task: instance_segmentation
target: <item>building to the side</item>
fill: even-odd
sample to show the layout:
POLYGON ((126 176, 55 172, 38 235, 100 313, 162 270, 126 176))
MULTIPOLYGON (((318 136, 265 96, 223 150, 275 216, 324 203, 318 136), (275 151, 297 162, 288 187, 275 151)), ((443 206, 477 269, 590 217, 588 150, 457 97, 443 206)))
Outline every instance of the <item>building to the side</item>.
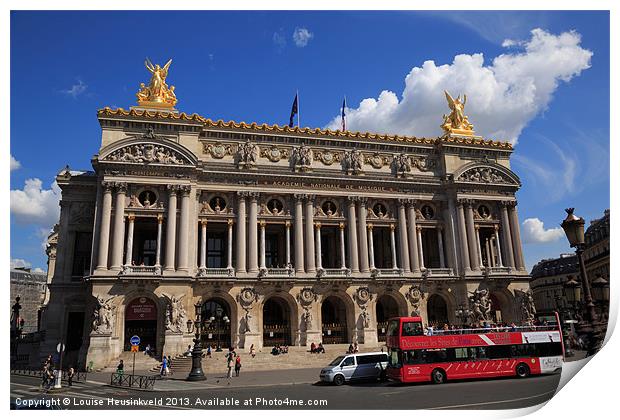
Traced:
POLYGON ((610 212, 607 208, 601 218, 592 220, 585 233, 585 247, 583 255, 588 278, 592 281, 600 276, 609 282, 610 278, 610 212))
POLYGON ((537 263, 533 268, 531 272, 531 280, 530 284, 535 304, 537 310, 542 312, 557 311, 567 306, 564 290, 564 284, 570 279, 574 279, 580 283, 579 266, 577 255, 573 253, 561 254, 559 258, 551 259, 545 259, 537 263))
POLYGON ((524 263, 515 195, 521 183, 510 167, 511 144, 476 137, 459 100, 447 96, 453 112, 444 117, 442 137, 425 138, 218 121, 174 110, 176 94, 165 82, 168 66, 149 66, 154 78, 138 92, 138 105, 130 110, 103 108, 96 113, 102 130, 100 146, 91 160, 92 171, 61 170, 56 179, 63 193, 50 295, 45 317, 46 353, 60 340, 66 342, 68 363, 108 365, 129 348, 129 337, 137 335, 160 354, 183 353, 194 337, 190 323, 198 311, 205 324, 202 334, 204 344, 240 347, 358 342, 373 345, 384 340, 387 318, 418 313, 428 323, 520 322, 532 316, 522 305, 530 281, 524 263), (463 309, 472 309, 472 317, 459 317, 463 309))
POLYGON ((10 269, 10 299, 11 305, 14 305, 18 296, 20 306, 19 317, 23 322, 23 327, 21 330, 23 334, 32 333, 39 330, 40 318, 40 311, 43 304, 45 295, 47 274, 44 272, 35 272, 28 268, 15 268, 10 269))

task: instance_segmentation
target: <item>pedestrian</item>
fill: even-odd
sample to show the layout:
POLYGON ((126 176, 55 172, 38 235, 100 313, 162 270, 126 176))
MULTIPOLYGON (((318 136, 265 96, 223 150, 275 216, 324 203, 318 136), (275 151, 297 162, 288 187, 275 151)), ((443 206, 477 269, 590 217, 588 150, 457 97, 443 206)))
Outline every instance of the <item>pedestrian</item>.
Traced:
POLYGON ((235 376, 238 377, 239 377, 239 375, 241 367, 241 360, 239 355, 238 355, 235 360, 235 376))
POLYGON ((160 376, 166 376, 168 368, 168 364, 167 357, 165 356, 163 356, 163 358, 160 370, 160 376))
POLYGON ((167 362, 168 360, 168 364, 167 369, 168 367, 167 373, 171 374, 171 375, 173 374, 172 369, 172 359, 170 355, 168 355, 167 362))
POLYGON ((118 365, 117 364, 117 369, 116 373, 122 375, 124 374, 124 363, 122 359, 121 359, 118 365))
POLYGON ((187 351, 183 354, 186 356, 190 356, 192 351, 191 349, 191 345, 188 345, 187 351))
MULTIPOLYGON (((357 342, 355 342, 354 345, 353 349, 353 353, 358 353, 359 351, 359 347, 357 342)), ((323 351, 324 353, 324 350, 323 351)))
POLYGON ((42 373, 42 377, 41 388, 47 388, 48 383, 49 379, 48 372, 49 366, 47 362, 48 361, 45 361, 43 366, 42 373))
POLYGON ((227 369, 228 367, 227 376, 228 378, 232 378, 232 370, 235 364, 234 359, 233 360, 232 356, 229 356, 227 363, 227 369))
POLYGON ((75 374, 75 371, 73 367, 70 367, 67 374, 68 386, 71 387, 72 385, 73 378, 75 374))
POLYGON ((210 359, 212 356, 211 357, 212 349, 212 348, 210 344, 209 344, 207 348, 207 355, 210 359))
POLYGON ((150 346, 148 343, 145 349, 144 354, 145 355, 149 355, 150 357, 150 346))
POLYGON ((55 377, 53 367, 50 365, 47 370, 47 382, 46 389, 48 389, 49 390, 53 385, 54 387, 55 377))

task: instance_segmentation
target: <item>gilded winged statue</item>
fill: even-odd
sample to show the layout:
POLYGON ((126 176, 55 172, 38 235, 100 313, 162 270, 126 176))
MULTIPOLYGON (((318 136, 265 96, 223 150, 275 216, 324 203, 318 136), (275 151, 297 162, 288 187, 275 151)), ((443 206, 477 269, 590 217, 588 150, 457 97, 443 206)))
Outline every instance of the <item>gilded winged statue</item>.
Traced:
POLYGON ((157 104, 160 106, 169 107, 173 107, 177 102, 176 96, 174 92, 175 87, 166 85, 166 79, 168 75, 168 71, 172 62, 172 58, 162 67, 158 64, 153 64, 147 57, 145 61, 145 66, 151 74, 151 78, 147 87, 143 82, 140 86, 140 90, 137 94, 138 102, 141 105, 153 105, 157 104))
POLYGON ((455 99, 444 89, 445 96, 452 113, 443 116, 444 122, 441 127, 447 132, 455 132, 460 133, 472 131, 473 125, 469 123, 468 118, 464 112, 464 108, 467 101, 467 96, 463 95, 462 101, 460 95, 455 99))

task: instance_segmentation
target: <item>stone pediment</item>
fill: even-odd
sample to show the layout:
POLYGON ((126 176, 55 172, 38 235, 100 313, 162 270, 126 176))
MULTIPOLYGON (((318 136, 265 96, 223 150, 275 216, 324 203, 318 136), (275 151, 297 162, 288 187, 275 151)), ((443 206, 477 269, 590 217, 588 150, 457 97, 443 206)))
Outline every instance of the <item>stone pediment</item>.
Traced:
POLYGON ((126 163, 141 164, 146 165, 150 164, 161 165, 195 165, 197 160, 193 154, 183 146, 155 135, 147 135, 140 137, 135 137, 111 144, 101 151, 99 157, 99 161, 126 163))
POLYGON ((517 175, 509 169, 500 165, 492 163, 483 163, 477 162, 466 165, 455 172, 454 177, 455 182, 460 183, 487 184, 501 184, 519 187, 521 183, 517 175))

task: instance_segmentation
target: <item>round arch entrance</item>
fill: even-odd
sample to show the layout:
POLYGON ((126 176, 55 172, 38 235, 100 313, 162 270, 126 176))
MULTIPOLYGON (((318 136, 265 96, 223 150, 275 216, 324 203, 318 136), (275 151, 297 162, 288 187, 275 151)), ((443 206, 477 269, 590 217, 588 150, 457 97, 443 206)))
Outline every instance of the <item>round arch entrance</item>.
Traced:
POLYGON ((322 303, 321 308, 322 336, 322 344, 342 344, 348 342, 347 325, 347 317, 345 304, 342 299, 337 296, 332 295, 327 297, 322 303))
POLYGON ((440 328, 445 324, 449 322, 448 313, 448 308, 446 300, 441 296, 437 294, 432 294, 429 298, 427 302, 427 313, 428 321, 429 325, 434 325, 440 328))
POLYGON ((377 301, 376 308, 378 342, 385 342, 386 340, 387 323, 390 318, 399 316, 399 309, 398 304, 395 298, 389 295, 382 295, 377 301))
POLYGON ((227 348, 231 346, 231 313, 229 305, 224 299, 218 298, 212 298, 207 300, 202 304, 201 311, 201 317, 205 326, 202 330, 201 337, 202 347, 210 346, 216 349, 227 348))
POLYGON ((157 337, 157 307, 155 303, 152 299, 145 297, 138 297, 129 302, 126 306, 125 312, 124 341, 123 345, 124 351, 131 351, 130 338, 135 335, 140 336, 140 347, 143 348, 149 345, 152 351, 156 352, 161 349, 156 348, 158 344, 157 337))
POLYGON ((288 303, 281 297, 274 296, 267 299, 263 307, 263 347, 269 347, 279 345, 291 345, 291 312, 288 303))

